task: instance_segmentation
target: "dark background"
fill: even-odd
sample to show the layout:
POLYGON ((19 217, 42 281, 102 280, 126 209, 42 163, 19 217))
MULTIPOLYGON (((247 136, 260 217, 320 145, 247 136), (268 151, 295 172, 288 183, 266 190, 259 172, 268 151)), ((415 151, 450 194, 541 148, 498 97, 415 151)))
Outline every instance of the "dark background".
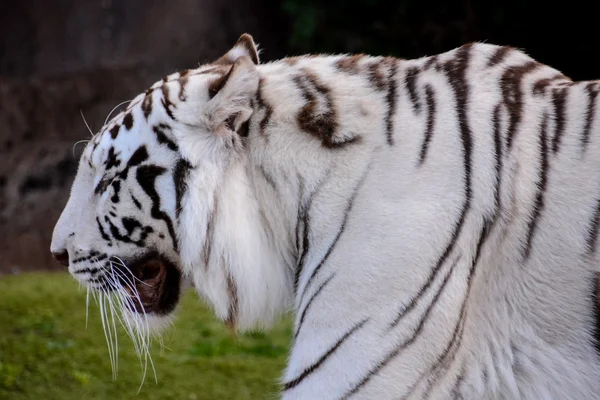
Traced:
POLYGON ((25 270, 61 268, 49 257, 48 249, 53 226, 66 201, 77 163, 71 149, 74 143, 89 136, 80 113, 84 114, 93 131, 99 129, 110 110, 120 102, 130 99, 165 74, 216 59, 229 48, 243 31, 250 33, 261 46, 263 61, 310 52, 361 52, 411 58, 443 52, 470 41, 482 41, 521 48, 538 60, 554 67, 575 80, 600 78, 599 61, 595 54, 600 42, 597 6, 584 1, 558 2, 521 1, 331 0, 0 0, 0 273, 18 273, 25 270))

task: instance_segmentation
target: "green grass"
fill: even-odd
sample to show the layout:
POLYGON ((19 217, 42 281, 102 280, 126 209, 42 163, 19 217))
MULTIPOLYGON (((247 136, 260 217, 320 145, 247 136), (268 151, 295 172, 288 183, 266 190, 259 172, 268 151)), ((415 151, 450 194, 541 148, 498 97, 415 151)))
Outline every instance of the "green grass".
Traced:
POLYGON ((259 333, 236 335, 223 326, 192 292, 186 293, 181 303, 175 324, 163 337, 166 348, 162 351, 157 341, 152 342, 152 354, 158 379, 158 385, 150 371, 140 392, 136 396, 141 380, 141 367, 131 341, 120 328, 118 378, 113 382, 108 352, 97 306, 91 300, 88 326, 85 330, 85 292, 65 273, 33 273, 19 276, 0 276, 0 399, 133 399, 276 399, 280 390, 278 380, 285 363, 291 332, 289 323, 283 322, 268 334, 259 333))

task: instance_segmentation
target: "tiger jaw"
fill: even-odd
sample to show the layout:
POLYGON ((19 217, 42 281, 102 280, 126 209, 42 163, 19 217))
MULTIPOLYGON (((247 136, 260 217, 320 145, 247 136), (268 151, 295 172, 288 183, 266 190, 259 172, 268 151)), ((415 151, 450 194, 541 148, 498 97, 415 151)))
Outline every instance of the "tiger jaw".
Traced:
POLYGON ((151 313, 157 315, 165 315, 171 313, 175 308, 179 300, 180 292, 181 273, 175 265, 165 257, 153 252, 131 262, 115 265, 114 268, 127 269, 120 274, 120 283, 132 301, 125 303, 128 310, 137 313, 151 313), (125 279, 129 275, 134 279, 125 279))
POLYGON ((164 316, 170 314, 175 308, 179 300, 180 294, 181 273, 175 264, 166 257, 155 251, 151 251, 141 256, 126 258, 110 257, 111 261, 107 262, 103 268, 79 266, 70 272, 78 281, 94 290, 107 293, 117 293, 121 296, 126 296, 126 300, 122 302, 123 310, 139 314, 152 314, 158 316, 164 316))

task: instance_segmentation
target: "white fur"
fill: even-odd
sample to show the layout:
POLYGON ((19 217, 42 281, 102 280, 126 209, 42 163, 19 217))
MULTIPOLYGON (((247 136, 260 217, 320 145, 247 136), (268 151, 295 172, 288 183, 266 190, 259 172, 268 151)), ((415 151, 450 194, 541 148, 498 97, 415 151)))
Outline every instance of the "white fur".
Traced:
MULTIPOLYGON (((593 313, 590 295, 598 258, 586 254, 586 240, 600 190, 600 168, 597 117, 584 155, 580 138, 587 102, 583 85, 570 86, 560 151, 551 151, 556 126, 550 95, 533 96, 531 85, 558 72, 543 66, 522 77, 523 115, 511 149, 506 149, 508 117, 505 105, 499 118, 503 148, 499 210, 495 208, 494 108, 502 101, 501 78, 506 68, 530 62, 530 57, 513 49, 499 65, 486 65, 498 47, 476 43, 471 49, 466 79, 469 91, 466 107, 471 141, 471 204, 455 243, 431 284, 409 312, 392 326, 397 315, 421 289, 451 239, 465 201, 464 139, 460 130, 455 93, 445 73, 432 67, 420 73, 415 87, 421 110, 416 113, 405 81, 410 67, 423 68, 428 59, 397 61, 396 88, 391 147, 387 139, 388 91, 376 90, 365 74, 342 73, 335 65, 343 56, 309 57, 255 66, 240 45, 228 53, 233 69, 225 86, 211 99, 207 89, 220 72, 203 73, 210 65, 191 73, 185 87, 186 101, 176 100, 181 83, 177 73, 167 80, 176 121, 171 123, 155 98, 153 120, 170 122, 181 156, 193 166, 176 229, 180 252, 174 256, 199 293, 211 303, 218 318, 229 319, 232 303, 227 281, 229 274, 237 286, 237 327, 269 326, 286 308, 294 307, 297 328, 306 307, 310 305, 293 345, 283 382, 302 381, 283 392, 284 399, 399 398, 539 399, 600 399, 600 361, 592 343, 593 313), (297 116, 307 100, 294 80, 308 71, 330 90, 337 124, 334 143, 360 138, 336 150, 324 148, 320 139, 298 128, 297 116), (523 258, 524 241, 528 234, 539 185, 541 119, 549 113, 547 187, 528 259, 523 258), (303 246, 296 243, 296 228, 302 206, 309 214, 309 245, 296 293, 292 284, 303 246), (435 122, 425 161, 419 164, 428 119, 427 84, 435 91, 435 122), (470 271, 485 222, 495 218, 471 276, 470 271), (207 265, 203 253, 211 217, 213 241, 207 265), (236 132, 249 119, 250 135, 242 140, 236 132), (348 338, 322 362, 317 362, 350 331, 348 338), (224 122, 234 115, 234 131, 224 122), (259 94, 270 111, 257 102, 259 94)), ((65 214, 90 220, 93 208, 78 208, 92 197, 84 156, 65 214)), ((86 228, 70 217, 58 222, 52 249, 70 248, 68 231, 86 228)), ((148 125, 139 117, 129 140, 151 142, 148 125)), ((357 64, 362 69, 379 62, 384 77, 392 71, 382 58, 363 58, 357 64)), ((156 145, 150 157, 171 168, 176 159, 167 159, 156 145)), ((325 97, 315 91, 316 110, 327 112, 325 97)), ((173 198, 173 188, 161 183, 157 188, 162 196, 173 198)), ((454 51, 437 56, 439 64, 454 59, 454 51)), ((173 201, 168 201, 164 210, 173 216, 173 201)), ((136 99, 129 108, 138 110, 142 98, 136 99)), ((570 81, 560 80, 551 86, 570 85, 570 81)), ((76 235, 93 240, 95 233, 76 235)))

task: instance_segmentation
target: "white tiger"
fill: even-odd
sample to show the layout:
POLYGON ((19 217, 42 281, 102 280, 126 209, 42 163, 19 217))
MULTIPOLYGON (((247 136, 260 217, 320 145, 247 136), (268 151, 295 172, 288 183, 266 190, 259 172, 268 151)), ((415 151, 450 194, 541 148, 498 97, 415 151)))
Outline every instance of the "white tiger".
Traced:
POLYGON ((68 203, 55 229, 51 250, 80 282, 94 289, 118 293, 128 319, 141 311, 162 322, 175 309, 183 281, 189 279, 197 291, 213 305, 216 315, 236 328, 267 327, 290 307, 296 313, 293 345, 283 380, 283 399, 600 399, 600 358, 596 350, 594 284, 598 261, 598 230, 600 219, 600 125, 597 82, 574 82, 514 48, 473 43, 440 55, 413 60, 358 55, 302 56, 260 65, 252 37, 244 34, 230 51, 214 63, 166 77, 138 97, 95 136, 84 151, 68 203))

